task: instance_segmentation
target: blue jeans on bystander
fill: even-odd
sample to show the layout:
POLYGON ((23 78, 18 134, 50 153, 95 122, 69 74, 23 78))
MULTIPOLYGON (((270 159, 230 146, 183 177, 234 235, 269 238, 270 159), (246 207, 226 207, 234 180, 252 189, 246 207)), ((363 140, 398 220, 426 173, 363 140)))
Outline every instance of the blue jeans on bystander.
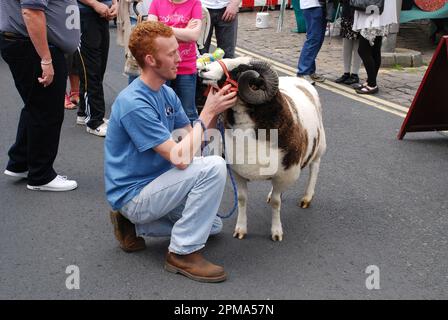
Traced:
POLYGON ((307 30, 306 35, 306 40, 303 46, 298 63, 298 71, 297 75, 310 75, 316 73, 316 65, 315 60, 324 41, 327 21, 326 22, 324 11, 322 7, 312 7, 314 8, 304 9, 303 13, 307 30))
POLYGON ((173 88, 173 89, 180 100, 183 108, 191 123, 199 118, 196 106, 195 96, 196 92, 196 86, 197 74, 189 74, 187 75, 177 75, 176 79, 167 82, 166 84, 173 88))

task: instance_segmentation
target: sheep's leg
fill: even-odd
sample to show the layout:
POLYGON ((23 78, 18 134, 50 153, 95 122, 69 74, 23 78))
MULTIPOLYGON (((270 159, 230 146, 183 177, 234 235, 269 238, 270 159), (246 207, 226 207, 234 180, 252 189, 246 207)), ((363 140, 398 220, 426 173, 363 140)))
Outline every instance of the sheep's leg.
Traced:
POLYGON ((314 195, 315 187, 319 170, 320 164, 320 157, 318 157, 318 158, 312 161, 309 166, 310 166, 310 172, 307 185, 305 194, 301 200, 300 205, 301 208, 307 208, 309 207, 311 202, 314 195))
POLYGON ((288 186, 283 183, 276 181, 272 181, 272 188, 268 198, 270 204, 272 209, 271 237, 273 241, 282 241, 283 237, 283 231, 280 217, 281 203, 281 194, 288 186))
POLYGON ((246 213, 247 203, 247 180, 242 177, 233 171, 238 190, 238 216, 233 237, 240 239, 243 239, 247 233, 247 217, 246 213))

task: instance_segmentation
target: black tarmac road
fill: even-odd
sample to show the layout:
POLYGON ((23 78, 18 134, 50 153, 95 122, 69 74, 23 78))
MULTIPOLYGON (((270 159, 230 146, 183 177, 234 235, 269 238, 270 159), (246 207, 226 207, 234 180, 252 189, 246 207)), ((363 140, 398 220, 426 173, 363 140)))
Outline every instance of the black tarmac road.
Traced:
MULTIPOLYGON (((248 236, 242 241, 232 237, 237 215, 225 220, 222 233, 209 239, 205 252, 209 259, 224 266, 229 276, 226 282, 219 284, 202 284, 165 271, 163 265, 169 239, 148 238, 146 251, 132 254, 125 253, 118 248, 108 216, 109 208, 104 195, 103 162, 103 139, 86 133, 85 128, 75 124, 76 111, 66 111, 55 169, 61 174, 77 180, 80 187, 76 191, 59 193, 28 191, 25 180, 17 181, 2 175, 0 181, 0 299, 410 299, 448 299, 448 138, 438 133, 408 134, 402 142, 395 138, 404 119, 319 88, 323 107, 328 149, 323 157, 314 200, 309 209, 301 209, 295 204, 303 194, 307 171, 303 173, 298 183, 283 195, 282 220, 285 235, 282 242, 273 242, 270 238, 271 209, 265 200, 270 188, 269 183, 257 182, 249 185, 248 236), (67 290, 65 269, 70 265, 79 266, 81 289, 67 290), (367 268, 372 265, 379 268, 379 290, 366 288, 367 268)), ((0 59, 0 168, 6 166, 8 149, 14 140, 21 102, 6 64, 0 59)), ((123 57, 122 49, 112 44, 104 87, 109 108, 118 92, 126 86, 128 80, 122 74, 123 57)), ((232 206, 232 192, 228 183, 221 208, 224 212, 232 206)))

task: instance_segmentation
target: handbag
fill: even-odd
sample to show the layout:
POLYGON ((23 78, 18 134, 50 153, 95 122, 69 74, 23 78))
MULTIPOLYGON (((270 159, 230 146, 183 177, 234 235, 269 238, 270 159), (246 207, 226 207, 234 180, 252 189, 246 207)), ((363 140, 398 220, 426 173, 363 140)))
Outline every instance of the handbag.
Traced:
MULTIPOLYGON (((367 14, 378 13, 377 9, 378 7, 379 13, 381 15, 384 9, 384 0, 350 0, 350 6, 354 8, 355 10, 364 12, 367 14)), ((391 1, 395 1, 393 0, 388 0, 391 1)))
MULTIPOLYGON (((136 60, 130 51, 128 47, 125 54, 125 58, 124 73, 129 76, 139 76, 141 72, 141 70, 136 60)), ((143 18, 142 15, 138 15, 137 20, 137 25, 143 22, 143 18)))

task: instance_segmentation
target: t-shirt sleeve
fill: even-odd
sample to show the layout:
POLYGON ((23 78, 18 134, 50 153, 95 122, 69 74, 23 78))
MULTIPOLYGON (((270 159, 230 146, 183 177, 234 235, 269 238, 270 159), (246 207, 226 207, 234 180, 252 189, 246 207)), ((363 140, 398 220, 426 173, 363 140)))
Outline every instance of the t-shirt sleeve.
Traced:
POLYGON ((202 6, 200 1, 198 0, 197 0, 194 5, 193 7, 192 14, 191 18, 193 19, 197 19, 201 20, 202 18, 202 6))
POLYGON ((180 99, 176 96, 175 109, 176 110, 175 114, 174 129, 182 128, 190 124, 190 122, 181 104, 181 103, 180 99))
POLYGON ((157 16, 159 15, 158 8, 159 4, 160 6, 159 0, 153 0, 150 5, 149 9, 148 14, 151 14, 157 16))
POLYGON ((48 5, 49 0, 20 0, 20 4, 22 9, 28 9, 45 10, 48 5))
POLYGON ((121 123, 139 152, 143 152, 159 145, 171 138, 171 135, 169 131, 160 120, 156 111, 150 106, 137 108, 127 114, 121 119, 121 123))

